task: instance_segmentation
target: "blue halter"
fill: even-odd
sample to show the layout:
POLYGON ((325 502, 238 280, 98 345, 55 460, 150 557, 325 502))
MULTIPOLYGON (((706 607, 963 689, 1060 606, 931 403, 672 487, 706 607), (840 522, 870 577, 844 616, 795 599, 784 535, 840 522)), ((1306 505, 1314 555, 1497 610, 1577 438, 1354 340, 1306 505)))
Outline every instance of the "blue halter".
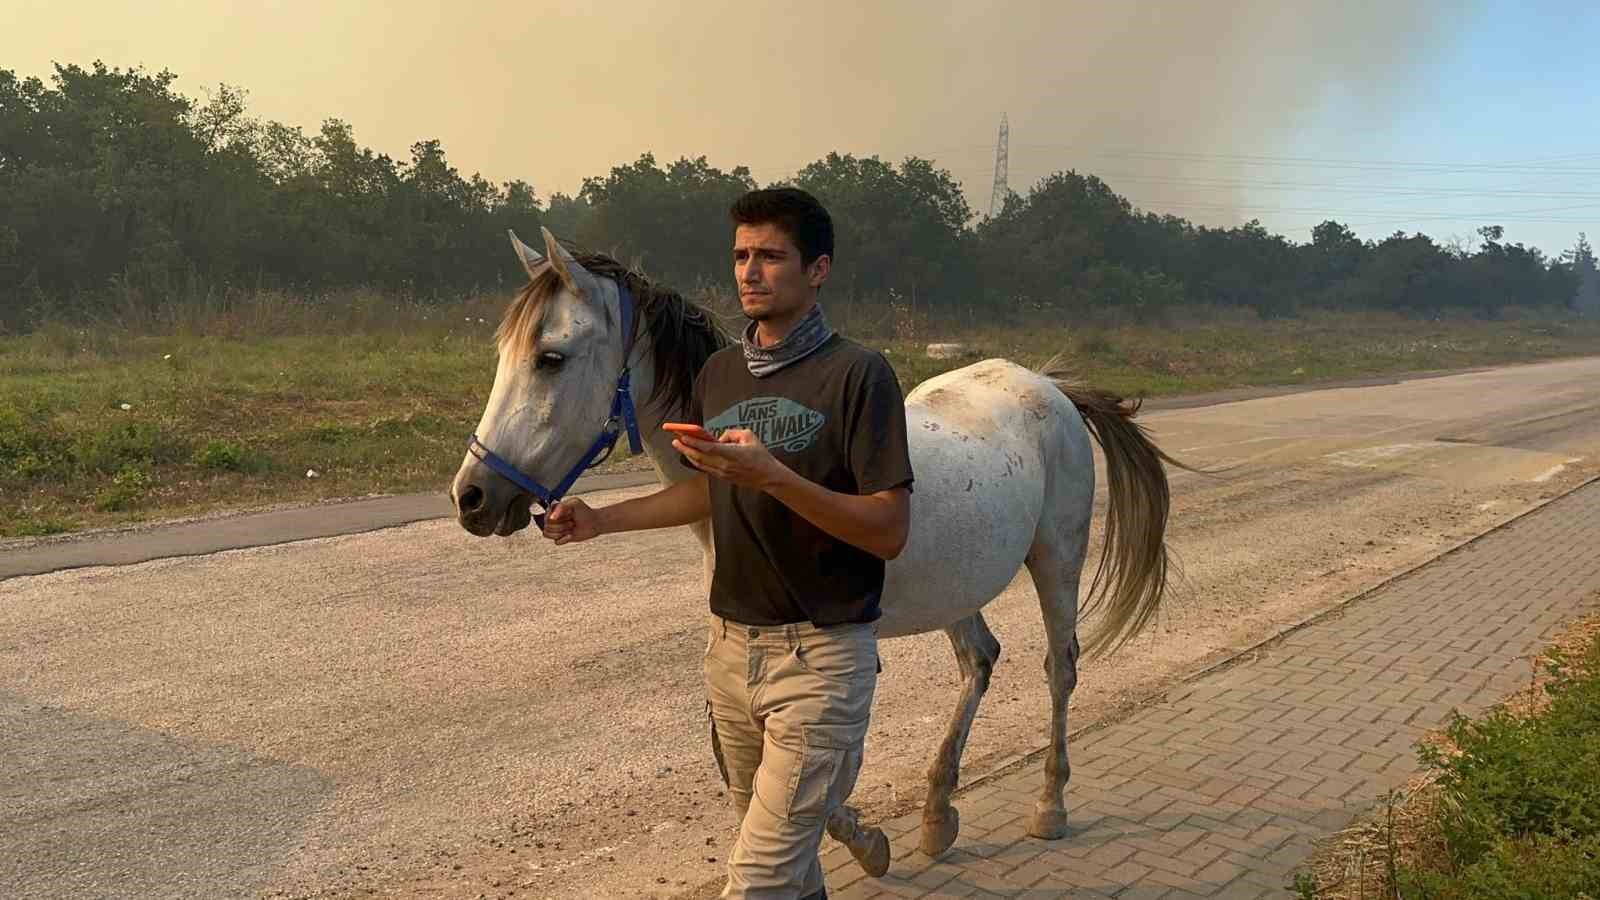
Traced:
POLYGON ((474 432, 468 444, 468 451, 491 469, 536 498, 544 511, 532 517, 542 532, 546 515, 569 491, 584 471, 600 464, 610 455, 622 431, 626 430, 631 451, 636 455, 642 451, 636 412, 631 393, 629 358, 635 342, 634 327, 634 299, 622 280, 617 280, 625 341, 624 364, 615 391, 609 416, 601 432, 583 456, 554 488, 546 488, 485 446, 474 432))

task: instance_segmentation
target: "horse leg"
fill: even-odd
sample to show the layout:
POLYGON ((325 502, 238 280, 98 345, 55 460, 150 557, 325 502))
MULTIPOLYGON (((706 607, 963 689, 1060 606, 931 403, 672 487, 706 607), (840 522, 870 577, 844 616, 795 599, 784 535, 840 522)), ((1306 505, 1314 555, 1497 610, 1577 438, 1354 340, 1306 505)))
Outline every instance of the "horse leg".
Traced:
POLYGON ((1030 836, 1046 839, 1059 839, 1067 834, 1064 791, 1071 774, 1067 744, 1069 700, 1076 685, 1080 649, 1077 632, 1079 578, 1086 553, 1087 527, 1076 541, 1065 541, 1043 529, 1030 551, 1026 561, 1042 610, 1048 645, 1045 666, 1051 692, 1052 710, 1051 732, 1045 768, 1045 784, 1028 829, 1030 836))
POLYGON ((959 813, 949 800, 959 783, 959 764, 980 702, 988 687, 994 666, 1000 655, 1000 644, 988 628, 981 614, 976 613, 944 629, 952 643, 963 680, 963 688, 957 708, 939 752, 928 772, 930 788, 924 808, 920 848, 927 856, 938 857, 952 845, 959 831, 959 813))
POLYGON ((871 877, 880 878, 887 873, 890 861, 890 850, 887 838, 880 828, 861 824, 858 810, 851 806, 843 805, 830 814, 826 826, 828 834, 847 847, 862 869, 871 877))

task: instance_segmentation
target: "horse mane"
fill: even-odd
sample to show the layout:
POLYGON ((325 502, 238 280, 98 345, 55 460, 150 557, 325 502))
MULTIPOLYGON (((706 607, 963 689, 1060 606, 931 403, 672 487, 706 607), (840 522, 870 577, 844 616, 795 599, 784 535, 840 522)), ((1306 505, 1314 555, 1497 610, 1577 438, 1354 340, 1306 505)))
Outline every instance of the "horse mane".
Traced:
MULTIPOLYGON (((629 290, 634 297, 638 314, 635 330, 643 324, 654 355, 654 387, 648 402, 669 401, 672 409, 686 410, 691 402, 694 378, 709 357, 732 341, 707 308, 664 286, 655 284, 645 276, 603 253, 574 253, 574 257, 582 268, 597 278, 608 278, 629 290)), ((502 353, 511 352, 524 359, 535 352, 548 301, 558 293, 562 283, 552 267, 546 266, 520 291, 508 307, 495 335, 502 353)))

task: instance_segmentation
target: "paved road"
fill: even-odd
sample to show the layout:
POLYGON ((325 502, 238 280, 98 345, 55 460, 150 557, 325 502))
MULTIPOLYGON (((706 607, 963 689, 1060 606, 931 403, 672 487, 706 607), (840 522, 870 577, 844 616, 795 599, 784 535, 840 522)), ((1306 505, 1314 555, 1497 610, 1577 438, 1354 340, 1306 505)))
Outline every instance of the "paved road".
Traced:
MULTIPOLYGON (((479 541, 436 519, 378 531, 108 568, 86 568, 0 581, 0 894, 97 896, 365 896, 369 892, 447 897, 664 896, 695 888, 718 874, 730 826, 706 748, 698 666, 704 636, 693 544, 682 530, 615 538, 557 550, 527 536, 479 541)), ((1581 360, 1150 413, 1145 420, 1163 446, 1199 463, 1238 463, 1225 478, 1175 477, 1172 541, 1185 571, 1156 632, 1111 661, 1088 664, 1073 706, 1076 723, 1089 723, 1217 658, 1490 528, 1600 470, 1600 360, 1581 360)), ((956 697, 955 667, 941 636, 890 641, 858 801, 885 818, 919 803, 924 769, 956 697)), ((1041 743, 1048 696, 1038 665, 1044 650, 1031 588, 1020 579, 990 609, 1005 651, 966 756, 969 776, 1002 766, 1041 743)))
MULTIPOLYGON (((0 579, 93 566, 126 565, 160 559, 198 555, 365 532, 452 516, 453 510, 446 490, 436 492, 393 496, 338 503, 318 504, 122 529, 110 533, 70 535, 59 538, 15 543, 10 549, 0 548, 0 579)), ((586 476, 574 488, 582 493, 645 485, 655 480, 653 474, 641 472, 586 476)))

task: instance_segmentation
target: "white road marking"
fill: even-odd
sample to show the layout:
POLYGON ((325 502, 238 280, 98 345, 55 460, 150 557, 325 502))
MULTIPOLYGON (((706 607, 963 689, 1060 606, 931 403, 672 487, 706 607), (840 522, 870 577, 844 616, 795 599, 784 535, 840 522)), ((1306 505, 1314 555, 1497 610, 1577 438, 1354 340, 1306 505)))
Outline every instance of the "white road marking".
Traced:
POLYGON ((1175 452, 1182 453, 1187 453, 1196 451, 1229 447, 1259 442, 1283 440, 1295 440, 1297 436, 1283 435, 1272 435, 1243 440, 1181 448, 1175 452))
POLYGON ((1539 475, 1534 477, 1532 481, 1536 483, 1542 483, 1549 480, 1562 471, 1569 465, 1575 464, 1581 462, 1585 457, 1568 458, 1565 463, 1557 464, 1539 475))
POLYGON ((1563 471, 1566 467, 1565 463, 1555 465, 1531 479, 1535 483, 1540 483, 1547 482, 1556 475, 1563 471))
POLYGON ((1441 442, 1421 442, 1417 443, 1405 443, 1356 448, 1323 455, 1323 459, 1347 467, 1372 467, 1383 461, 1415 451, 1439 447, 1459 446, 1441 442))

